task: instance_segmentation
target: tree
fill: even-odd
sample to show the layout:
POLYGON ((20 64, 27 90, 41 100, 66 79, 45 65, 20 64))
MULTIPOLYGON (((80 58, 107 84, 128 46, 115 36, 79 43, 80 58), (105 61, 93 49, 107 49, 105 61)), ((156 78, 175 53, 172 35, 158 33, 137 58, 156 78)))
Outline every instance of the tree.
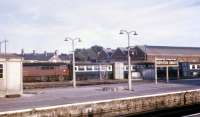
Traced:
POLYGON ((95 45, 90 48, 96 53, 96 54, 104 49, 103 48, 102 46, 95 45))

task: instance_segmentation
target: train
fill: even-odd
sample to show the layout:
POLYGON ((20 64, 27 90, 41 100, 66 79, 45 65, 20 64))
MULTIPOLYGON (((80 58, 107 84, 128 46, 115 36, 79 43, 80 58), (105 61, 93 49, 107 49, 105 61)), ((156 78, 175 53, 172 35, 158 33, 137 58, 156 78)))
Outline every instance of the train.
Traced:
MULTIPOLYGON (((63 81, 72 80, 72 64, 68 63, 60 62, 61 63, 45 62, 43 62, 38 63, 23 63, 23 81, 26 82, 44 82, 63 81)), ((75 68, 76 76, 77 80, 99 79, 112 79, 112 68, 113 68, 112 64, 99 64, 96 63, 92 64, 79 64, 75 66, 75 68)))
POLYGON ((68 80, 70 76, 70 69, 69 64, 61 63, 43 62, 45 63, 23 63, 23 81, 26 82, 44 82, 61 81, 68 80))
MULTIPOLYGON (((46 82, 59 81, 63 81, 72 80, 72 65, 71 63, 67 63, 61 62, 59 63, 47 62, 45 63, 23 63, 23 81, 26 82, 46 82)), ((124 68, 114 68, 114 63, 76 63, 75 69, 76 75, 76 79, 78 80, 99 79, 99 80, 104 79, 114 79, 114 71, 118 69, 122 70, 123 74, 123 77, 127 78, 128 76, 128 67, 126 64, 122 66, 124 68)), ((182 78, 191 78, 200 77, 200 63, 179 63, 179 67, 180 73, 182 78)), ((154 79, 154 64, 133 64, 135 65, 131 65, 131 71, 134 72, 138 72, 140 75, 142 79, 154 79)), ((158 71, 158 76, 162 77, 166 77, 162 75, 165 74, 165 70, 162 69, 164 68, 159 68, 158 71)), ((175 77, 177 75, 174 75, 176 71, 177 70, 171 69, 170 74, 171 77, 175 77)))

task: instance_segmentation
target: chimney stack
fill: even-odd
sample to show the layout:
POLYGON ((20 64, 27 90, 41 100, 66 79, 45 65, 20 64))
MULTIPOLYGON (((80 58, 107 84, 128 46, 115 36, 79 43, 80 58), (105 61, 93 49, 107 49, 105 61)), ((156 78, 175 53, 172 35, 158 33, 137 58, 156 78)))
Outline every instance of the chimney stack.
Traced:
POLYGON ((44 55, 47 56, 47 51, 44 51, 44 55))
POLYGON ((24 49, 21 49, 21 55, 24 55, 24 49))
POLYGON ((36 53, 35 49, 34 51, 33 49, 33 55, 37 54, 36 53))
POLYGON ((53 54, 58 55, 58 50, 55 50, 55 53, 53 54))

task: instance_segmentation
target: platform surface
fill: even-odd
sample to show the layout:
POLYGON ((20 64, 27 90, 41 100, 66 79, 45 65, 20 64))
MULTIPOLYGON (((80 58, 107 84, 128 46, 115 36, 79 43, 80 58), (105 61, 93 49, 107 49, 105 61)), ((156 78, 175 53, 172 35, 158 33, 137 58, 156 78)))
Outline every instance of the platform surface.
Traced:
POLYGON ((200 89, 200 79, 193 79, 191 80, 184 80, 170 81, 170 83, 160 82, 159 81, 157 85, 153 82, 142 82, 138 83, 133 81, 133 87, 134 91, 123 90, 111 91, 112 90, 105 91, 101 90, 105 87, 110 87, 122 89, 122 87, 127 88, 127 83, 115 84, 102 85, 88 86, 82 86, 75 88, 71 87, 61 88, 39 89, 28 90, 24 90, 24 94, 19 98, 0 98, 0 112, 11 111, 41 107, 45 107, 59 105, 77 103, 95 101, 96 101, 121 98, 130 97, 159 94, 163 93, 167 93, 181 91, 200 89))

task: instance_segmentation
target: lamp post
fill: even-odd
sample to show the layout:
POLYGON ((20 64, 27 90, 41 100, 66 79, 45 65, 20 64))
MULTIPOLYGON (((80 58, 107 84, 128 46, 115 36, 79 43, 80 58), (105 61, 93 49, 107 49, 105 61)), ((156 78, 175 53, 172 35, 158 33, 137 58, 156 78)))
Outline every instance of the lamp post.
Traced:
POLYGON ((132 86, 131 73, 131 64, 130 51, 130 35, 132 34, 136 36, 137 35, 139 35, 135 32, 137 31, 130 31, 124 30, 120 30, 120 34, 127 34, 128 38, 128 90, 132 91, 130 90, 132 90, 132 86))
POLYGON ((76 38, 66 37, 64 41, 71 41, 72 43, 72 56, 73 56, 72 60, 73 58, 72 63, 73 71, 72 69, 73 73, 73 87, 76 88, 76 80, 75 67, 75 47, 74 42, 77 40, 79 43, 81 41, 80 38, 76 38))

